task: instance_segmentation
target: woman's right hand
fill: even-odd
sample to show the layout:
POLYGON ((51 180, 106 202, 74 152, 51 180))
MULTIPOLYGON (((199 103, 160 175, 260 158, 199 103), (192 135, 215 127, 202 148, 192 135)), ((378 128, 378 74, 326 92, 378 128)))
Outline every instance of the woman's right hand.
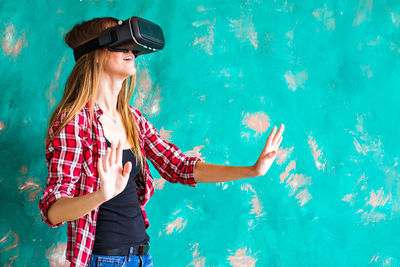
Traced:
POLYGON ((115 148, 114 142, 111 142, 111 147, 112 148, 108 147, 104 157, 98 159, 98 170, 100 178, 101 184, 99 191, 101 196, 105 202, 111 199, 120 193, 124 190, 128 182, 132 166, 131 162, 129 160, 122 169, 122 154, 121 143, 119 139, 117 148, 115 148))

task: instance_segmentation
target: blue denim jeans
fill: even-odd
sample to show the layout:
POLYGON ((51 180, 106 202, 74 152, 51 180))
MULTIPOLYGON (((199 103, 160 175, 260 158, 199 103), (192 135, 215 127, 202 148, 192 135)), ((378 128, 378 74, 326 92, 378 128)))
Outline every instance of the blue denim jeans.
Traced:
POLYGON ((152 259, 150 253, 148 252, 147 254, 143 255, 130 255, 128 261, 128 256, 112 256, 100 255, 92 254, 90 260, 89 267, 95 267, 99 266, 106 267, 154 267, 152 259))

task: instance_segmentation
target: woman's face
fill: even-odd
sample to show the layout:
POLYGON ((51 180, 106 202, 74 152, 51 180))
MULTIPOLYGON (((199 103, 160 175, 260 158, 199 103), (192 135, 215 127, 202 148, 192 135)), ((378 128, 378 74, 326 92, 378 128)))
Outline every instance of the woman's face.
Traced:
POLYGON ((135 75, 136 71, 135 64, 135 55, 130 50, 128 53, 122 52, 116 52, 105 49, 106 56, 105 61, 103 65, 104 71, 109 75, 118 79, 125 79, 130 76, 135 75))

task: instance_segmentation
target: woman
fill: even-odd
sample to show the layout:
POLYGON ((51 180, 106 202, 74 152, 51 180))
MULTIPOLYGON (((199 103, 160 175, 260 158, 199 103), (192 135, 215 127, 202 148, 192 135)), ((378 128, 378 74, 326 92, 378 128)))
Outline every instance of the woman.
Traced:
MULTIPOLYGON (((52 228, 58 227, 68 221, 66 259, 71 262, 71 266, 95 266, 107 263, 111 266, 153 266, 152 260, 149 250, 150 239, 146 232, 149 224, 144 207, 154 192, 154 183, 145 158, 149 159, 164 179, 172 183, 180 183, 195 187, 198 182, 220 182, 265 175, 275 158, 277 150, 282 140, 283 124, 277 133, 274 127, 260 156, 254 165, 247 167, 225 166, 206 163, 199 158, 186 156, 173 144, 164 140, 159 134, 157 129, 135 108, 128 104, 133 94, 136 74, 134 53, 110 51, 104 47, 88 53, 78 59, 66 83, 63 97, 51 115, 48 127, 46 143, 46 160, 49 170, 47 180, 47 186, 39 203, 42 219, 52 228)), ((73 49, 98 36, 106 29, 117 25, 117 20, 109 17, 102 17, 78 24, 65 36, 65 42, 73 49)))

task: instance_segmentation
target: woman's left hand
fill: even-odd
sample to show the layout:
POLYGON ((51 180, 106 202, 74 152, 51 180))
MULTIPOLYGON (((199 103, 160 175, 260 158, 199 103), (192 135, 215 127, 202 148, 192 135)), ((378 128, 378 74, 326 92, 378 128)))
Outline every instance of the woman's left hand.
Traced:
POLYGON ((277 133, 275 135, 276 129, 275 125, 271 133, 267 139, 266 144, 258 159, 256 163, 252 166, 254 170, 254 177, 259 176, 264 176, 269 169, 276 157, 276 154, 280 144, 282 140, 283 139, 282 134, 284 130, 284 124, 281 124, 281 125, 277 133))

